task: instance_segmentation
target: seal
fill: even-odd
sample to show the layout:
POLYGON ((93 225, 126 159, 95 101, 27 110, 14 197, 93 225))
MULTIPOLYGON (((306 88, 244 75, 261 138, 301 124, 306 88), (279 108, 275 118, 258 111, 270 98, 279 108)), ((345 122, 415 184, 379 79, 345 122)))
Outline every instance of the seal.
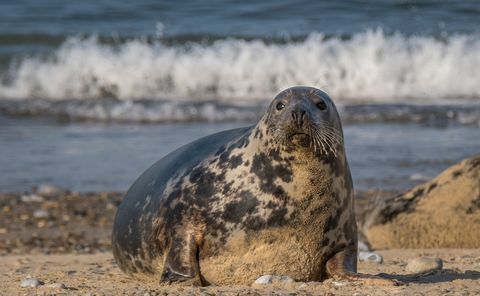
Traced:
POLYGON ((159 277, 161 282, 181 282, 194 285, 223 284, 250 284, 257 278, 266 274, 286 275, 298 281, 320 281, 330 277, 339 279, 366 280, 384 283, 389 280, 356 273, 357 251, 357 229, 354 212, 353 187, 344 147, 341 122, 334 103, 324 91, 310 87, 292 87, 277 95, 256 125, 222 132, 205 137, 184 146, 166 156, 151 167, 132 185, 118 209, 113 228, 112 243, 115 260, 124 272, 132 275, 145 274, 159 277))

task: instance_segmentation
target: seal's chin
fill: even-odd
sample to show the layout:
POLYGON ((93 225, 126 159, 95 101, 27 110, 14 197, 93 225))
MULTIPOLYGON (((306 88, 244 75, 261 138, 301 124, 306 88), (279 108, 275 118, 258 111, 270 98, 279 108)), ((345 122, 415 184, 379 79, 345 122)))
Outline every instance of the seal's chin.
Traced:
POLYGON ((290 142, 295 146, 304 147, 304 148, 312 146, 311 145, 311 136, 305 133, 295 133, 289 136, 289 138, 290 142))

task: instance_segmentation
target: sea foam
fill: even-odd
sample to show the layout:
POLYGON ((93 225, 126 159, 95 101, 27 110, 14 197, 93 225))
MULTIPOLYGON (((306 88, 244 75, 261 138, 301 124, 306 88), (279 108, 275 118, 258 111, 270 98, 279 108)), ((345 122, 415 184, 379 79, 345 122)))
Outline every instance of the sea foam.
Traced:
POLYGON ((153 100, 233 101, 268 101, 279 91, 293 85, 310 85, 322 88, 338 101, 349 103, 372 102, 413 102, 420 100, 433 103, 448 99, 478 99, 480 95, 480 37, 476 35, 453 35, 441 39, 428 36, 406 36, 399 34, 387 35, 380 29, 355 34, 350 39, 328 38, 318 33, 312 33, 303 41, 282 44, 265 42, 260 40, 223 39, 210 44, 190 43, 182 45, 168 46, 158 42, 145 42, 141 40, 132 40, 116 45, 101 44, 96 38, 70 38, 53 53, 47 56, 32 56, 19 58, 1 73, 0 99, 17 100, 31 99, 58 100, 85 100, 111 97, 124 101, 148 99, 153 100))

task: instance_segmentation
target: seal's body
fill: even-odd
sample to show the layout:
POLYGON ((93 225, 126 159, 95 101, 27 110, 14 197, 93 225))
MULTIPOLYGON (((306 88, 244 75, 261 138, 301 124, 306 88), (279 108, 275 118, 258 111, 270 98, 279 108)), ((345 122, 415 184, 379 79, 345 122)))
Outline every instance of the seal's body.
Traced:
POLYGON ((341 123, 333 102, 323 91, 307 87, 294 87, 281 92, 274 100, 266 113, 255 126, 231 130, 208 136, 182 147, 160 160, 144 173, 131 187, 117 212, 113 232, 113 248, 115 259, 123 271, 130 274, 142 273, 158 274, 162 282, 187 281, 196 284, 249 284, 260 276, 266 274, 287 275, 299 281, 311 281, 322 280, 330 276, 356 278, 357 229, 355 220, 352 182, 344 149, 341 123))

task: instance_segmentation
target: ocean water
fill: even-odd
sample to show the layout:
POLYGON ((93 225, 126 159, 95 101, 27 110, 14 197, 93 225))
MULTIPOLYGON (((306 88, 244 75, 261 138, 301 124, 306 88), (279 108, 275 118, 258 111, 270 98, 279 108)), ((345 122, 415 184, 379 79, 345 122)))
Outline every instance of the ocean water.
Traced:
POLYGON ((139 174, 155 161, 178 146, 213 132, 254 123, 277 92, 294 85, 312 85, 327 91, 337 104, 343 121, 348 155, 356 188, 360 190, 372 189, 403 190, 434 176, 443 169, 463 158, 480 152, 480 1, 288 1, 284 0, 255 2, 235 1, 158 1, 142 0, 123 3, 119 1, 7 1, 0 2, 0 191, 25 191, 38 184, 51 183, 81 191, 94 190, 126 190, 139 174))

